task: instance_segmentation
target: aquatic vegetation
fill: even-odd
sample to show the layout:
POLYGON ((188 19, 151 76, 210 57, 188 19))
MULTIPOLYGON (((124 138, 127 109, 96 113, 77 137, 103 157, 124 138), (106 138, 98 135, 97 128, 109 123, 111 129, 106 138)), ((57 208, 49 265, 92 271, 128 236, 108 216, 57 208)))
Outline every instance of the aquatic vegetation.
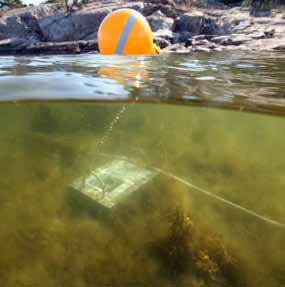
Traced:
POLYGON ((163 271, 173 279, 177 280, 177 277, 191 273, 193 278, 198 278, 208 284, 221 281, 230 286, 244 286, 240 280, 246 276, 242 266, 238 265, 239 258, 223 245, 222 241, 213 231, 205 230, 195 226, 190 216, 183 213, 183 210, 177 208, 171 212, 169 231, 167 235, 151 245, 154 253, 162 265, 163 271))
POLYGON ((28 286, 59 287, 120 286, 227 286, 241 287, 280 286, 284 283, 284 233, 276 228, 204 196, 171 178, 161 174, 108 214, 98 212, 98 206, 78 198, 68 189, 74 179, 89 172, 92 162, 108 163, 114 155, 127 156, 143 167, 151 168, 157 166, 206 188, 210 191, 275 219, 284 218, 283 194, 284 162, 280 155, 285 139, 283 134, 277 134, 271 127, 283 129, 283 119, 205 109, 154 105, 130 105, 122 118, 108 135, 99 153, 97 147, 100 139, 122 105, 117 103, 110 108, 99 103, 92 113, 92 104, 47 104, 50 111, 41 113, 40 104, 26 104, 10 107, 6 105, 1 114, 0 157, 1 174, 0 187, 0 269, 1 287, 28 286), (56 131, 44 127, 50 122, 39 118, 52 116, 51 125, 56 131))

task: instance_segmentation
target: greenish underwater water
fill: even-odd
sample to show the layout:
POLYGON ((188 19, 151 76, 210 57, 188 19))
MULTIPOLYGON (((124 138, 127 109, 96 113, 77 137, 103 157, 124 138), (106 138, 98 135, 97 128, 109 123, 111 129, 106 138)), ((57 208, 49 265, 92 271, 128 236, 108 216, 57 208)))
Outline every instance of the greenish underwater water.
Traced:
POLYGON ((136 191, 113 209, 101 212, 98 206, 75 196, 69 186, 75 179, 88 173, 94 162, 107 163, 117 156, 125 156, 137 165, 151 169, 158 168, 269 219, 285 224, 285 183, 284 170, 285 118, 281 117, 212 108, 162 104, 120 103, 60 103, 4 103, 0 105, 0 259, 1 287, 39 286, 43 287, 136 286, 219 286, 279 287, 285 286, 285 232, 284 227, 263 220, 203 193, 164 173, 160 174, 141 189, 136 191))

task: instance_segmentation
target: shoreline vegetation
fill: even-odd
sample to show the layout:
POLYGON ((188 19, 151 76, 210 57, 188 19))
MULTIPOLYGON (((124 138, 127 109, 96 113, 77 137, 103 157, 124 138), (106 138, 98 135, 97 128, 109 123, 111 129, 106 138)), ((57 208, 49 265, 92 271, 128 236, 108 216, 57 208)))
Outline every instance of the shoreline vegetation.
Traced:
MULTIPOLYGON (((204 0, 204 2, 180 2, 176 0, 155 0, 137 1, 106 0, 98 2, 81 3, 74 7, 68 7, 63 3, 50 3, 14 9, 0 8, 0 55, 30 55, 98 53, 97 36, 98 27, 103 19, 109 12, 121 8, 131 8, 140 12, 146 17, 152 28, 155 42, 162 49, 162 53, 183 53, 202 52, 207 53, 228 50, 269 51, 278 51, 285 50, 285 8, 283 0, 278 3, 267 0, 255 0, 237 3, 233 0, 224 0, 220 2, 216 0, 204 0)), ((12 7, 20 7, 17 1, 17 6, 13 5, 12 7)))

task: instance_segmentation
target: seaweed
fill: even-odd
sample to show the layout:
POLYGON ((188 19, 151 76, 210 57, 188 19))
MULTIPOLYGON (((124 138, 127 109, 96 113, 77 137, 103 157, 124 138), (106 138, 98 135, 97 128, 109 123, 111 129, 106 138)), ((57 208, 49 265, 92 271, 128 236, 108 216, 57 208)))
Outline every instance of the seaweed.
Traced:
MULTIPOLYGON (((157 176, 145 190, 136 193, 108 216, 100 213, 98 207, 92 203, 79 198, 67 188, 74 179, 89 172, 91 161, 106 161, 95 150, 109 120, 114 118, 114 111, 120 108, 102 109, 100 114, 90 105, 54 106, 49 111, 30 113, 31 106, 21 109, 15 105, 14 109, 3 109, 0 164, 2 170, 1 183, 0 266, 1 287, 36 286, 50 287, 61 286, 76 287, 103 286, 158 286, 162 287, 177 286, 229 286, 233 287, 250 286, 283 286, 285 281, 284 270, 284 233, 247 215, 204 197, 172 179, 157 176), (49 116, 54 119, 53 129, 46 128, 49 116)), ((201 186, 216 194, 274 219, 284 218, 284 194, 281 183, 284 169, 284 159, 280 156, 284 143, 284 135, 275 133, 275 129, 283 130, 284 121, 277 118, 260 119, 252 115, 241 115, 218 111, 188 109, 146 105, 134 106, 128 110, 129 114, 120 121, 104 145, 104 152, 130 157, 144 165, 156 166, 201 186), (132 123, 143 119, 143 124, 136 132, 132 123), (274 152, 268 153, 273 145, 274 152)))
POLYGON ((184 213, 182 209, 177 208, 170 212, 169 221, 169 231, 164 237, 152 243, 151 248, 152 252, 160 263, 162 272, 172 280, 176 280, 187 273, 191 273, 193 278, 197 278, 209 284, 216 282, 226 282, 231 286, 244 286, 245 278, 244 272, 238 263, 240 259, 228 249, 224 245, 222 240, 215 233, 201 229, 195 226, 191 216, 184 213))

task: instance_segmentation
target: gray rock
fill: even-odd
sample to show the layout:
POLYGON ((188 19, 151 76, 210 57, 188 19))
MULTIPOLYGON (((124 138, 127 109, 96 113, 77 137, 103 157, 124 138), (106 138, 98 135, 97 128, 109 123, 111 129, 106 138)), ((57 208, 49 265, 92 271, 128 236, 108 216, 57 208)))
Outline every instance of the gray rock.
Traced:
POLYGON ((171 18, 167 17, 159 10, 152 14, 151 16, 147 17, 147 19, 151 27, 153 32, 164 29, 172 30, 173 24, 174 24, 174 20, 171 18))
MULTIPOLYGON (((113 6, 108 6, 102 7, 90 6, 71 14, 57 13, 44 18, 39 21, 39 25, 40 29, 45 41, 56 42, 72 41, 81 40, 89 40, 96 39, 99 26, 102 21, 107 14, 119 7, 115 5, 113 6)), ((141 12, 143 8, 143 4, 140 2, 130 2, 120 6, 123 8, 129 8, 134 9, 141 12)))
POLYGON ((11 9, 11 8, 3 3, 0 2, 0 12, 3 11, 7 11, 11 9))
POLYGON ((211 8, 222 9, 226 9, 226 5, 220 1, 218 0, 207 0, 205 1, 201 1, 201 4, 200 5, 205 8, 211 8))
POLYGON ((214 37, 212 38, 212 42, 213 42, 220 45, 230 45, 232 44, 232 40, 230 36, 229 36, 223 35, 225 36, 220 36, 214 37))
POLYGON ((175 24, 174 31, 182 33, 183 32, 189 32, 194 35, 199 34, 201 34, 203 27, 203 26, 205 19, 205 14, 199 11, 194 11, 185 14, 175 20, 175 24))
POLYGON ((0 55, 12 55, 16 54, 20 55, 24 55, 29 54, 27 55, 52 54, 70 54, 87 53, 91 52, 96 54, 98 51, 98 46, 97 41, 78 41, 72 42, 50 43, 51 42, 40 43, 28 44, 30 43, 17 44, 10 40, 6 40, 4 41, 0 41, 0 55))
POLYGON ((193 36, 193 39, 196 41, 204 40, 208 38, 207 37, 206 35, 195 35, 197 36, 193 36))
POLYGON ((154 37, 154 43, 162 49, 163 49, 171 45, 171 42, 168 40, 164 38, 160 37, 156 37, 155 39, 154 37))
POLYGON ((233 35, 231 36, 232 44, 233 45, 238 45, 236 46, 244 44, 247 42, 252 40, 253 39, 249 36, 245 35, 233 35))
POLYGON ((43 5, 16 10, 10 11, 4 16, 0 17, 0 40, 5 39, 14 38, 19 40, 17 41, 22 41, 37 42, 42 40, 43 36, 39 27, 38 23, 38 19, 54 13, 63 10, 63 5, 59 4, 50 4, 46 5, 43 5))
POLYGON ((179 35, 176 34, 169 30, 165 29, 163 30, 159 30, 153 33, 154 42, 161 48, 163 49, 172 44, 180 42, 176 39, 178 39, 179 35))
POLYGON ((205 39, 204 40, 200 40, 196 41, 198 40, 193 40, 193 45, 198 46, 208 46, 213 45, 212 43, 205 39))
POLYGON ((223 50, 223 48, 218 46, 216 47, 215 48, 214 46, 213 51, 218 52, 224 51, 223 50))
POLYGON ((207 14, 210 16, 218 18, 223 16, 224 14, 225 13, 221 10, 210 10, 206 12, 208 13, 207 14))
POLYGON ((267 38, 273 38, 274 34, 275 34, 275 30, 273 29, 265 31, 264 32, 264 37, 267 38))
POLYGON ((226 46, 230 45, 234 45, 236 46, 241 45, 253 39, 249 36, 245 35, 232 34, 234 35, 221 36, 212 38, 212 42, 216 43, 217 44, 226 46))
POLYGON ((280 44, 275 46, 274 45, 273 50, 281 51, 285 51, 285 44, 280 44))
POLYGON ((186 47, 192 46, 192 49, 195 50, 202 48, 210 49, 211 50, 217 47, 217 45, 215 43, 211 42, 206 39, 201 39, 200 41, 199 37, 197 41, 194 36, 193 38, 189 39, 188 40, 185 44, 186 47))
POLYGON ((168 39, 172 39, 174 37, 174 33, 170 30, 166 29, 160 29, 160 30, 153 32, 153 36, 154 38, 158 37, 162 37, 168 39))
POLYGON ((0 40, 0 48, 5 48, 9 47, 17 45, 16 44, 16 43, 14 39, 6 39, 4 40, 0 40))
POLYGON ((142 2, 124 2, 120 0, 104 0, 104 2, 91 2, 75 12, 67 15, 63 5, 59 4, 44 5, 8 11, 0 19, 0 48, 2 54, 37 53, 47 54, 52 53, 76 53, 97 51, 97 32, 102 19, 110 12, 116 9, 124 7, 135 9, 141 12, 151 12, 148 18, 154 31, 154 40, 165 52, 179 52, 188 53, 192 50, 202 52, 239 49, 260 50, 284 50, 285 23, 282 13, 273 13, 271 17, 257 18, 250 17, 250 10, 238 7, 232 9, 202 12, 193 7, 191 12, 185 13, 182 8, 177 9, 171 0, 146 0, 142 2), (179 15, 174 21, 171 17, 175 17, 179 15))
POLYGON ((258 32, 257 33, 251 34, 251 38, 255 40, 264 39, 265 37, 264 33, 258 32))
POLYGON ((212 50, 211 49, 204 47, 195 47, 191 50, 194 52, 199 52, 208 53, 212 50))
POLYGON ((175 4, 176 1, 170 0, 145 0, 146 3, 154 4, 158 5, 156 4, 170 5, 174 7, 176 6, 176 2, 175 4))
POLYGON ((185 14, 175 20, 174 27, 174 31, 177 32, 181 33, 185 32, 189 32, 193 35, 206 34, 219 34, 220 32, 220 28, 215 19, 215 18, 209 16, 199 11, 194 11, 185 14))
POLYGON ((188 39, 192 37, 192 34, 190 32, 184 31, 180 33, 178 38, 178 42, 187 42, 188 40, 188 39))
POLYGON ((186 46, 193 45, 195 45, 197 43, 211 43, 212 46, 214 44, 210 42, 209 42, 213 36, 209 35, 198 35, 194 36, 190 38, 185 42, 186 44, 186 46))
POLYGON ((188 48, 183 45, 184 44, 178 43, 177 44, 173 44, 169 46, 164 49, 163 48, 163 52, 171 53, 175 52, 176 53, 189 53, 191 50, 192 49, 188 47, 188 48))
POLYGON ((143 15, 147 17, 153 14, 157 11, 161 11, 162 13, 168 17, 175 18, 178 16, 179 11, 176 7, 176 4, 172 1, 166 1, 162 0, 156 1, 150 0, 152 1, 144 1, 145 5, 144 4, 143 15))

